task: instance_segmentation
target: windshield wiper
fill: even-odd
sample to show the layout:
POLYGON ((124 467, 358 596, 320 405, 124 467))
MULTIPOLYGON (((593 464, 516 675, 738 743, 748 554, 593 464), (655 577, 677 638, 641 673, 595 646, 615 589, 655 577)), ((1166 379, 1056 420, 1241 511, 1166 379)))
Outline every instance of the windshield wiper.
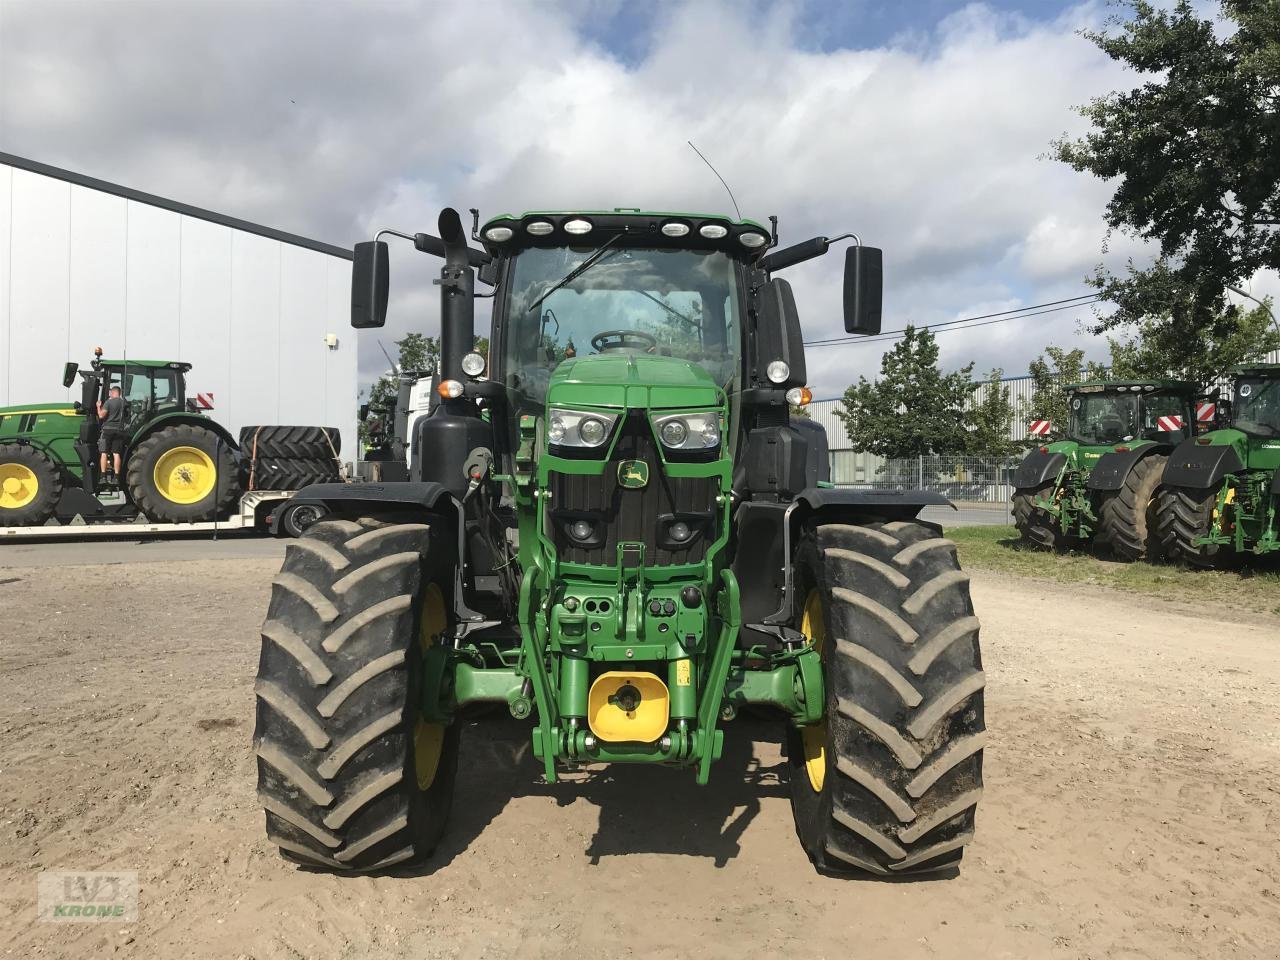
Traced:
POLYGON ((553 285, 532 304, 526 312, 531 312, 555 292, 575 280, 601 259, 606 251, 624 235, 621 233, 617 233, 598 248, 576 267, 553 285))

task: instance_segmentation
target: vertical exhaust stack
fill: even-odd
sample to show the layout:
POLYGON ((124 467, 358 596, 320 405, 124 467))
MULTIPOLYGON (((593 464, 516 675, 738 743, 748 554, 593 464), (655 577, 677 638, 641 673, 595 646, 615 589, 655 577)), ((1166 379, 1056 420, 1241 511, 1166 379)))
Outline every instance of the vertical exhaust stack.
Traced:
POLYGON ((440 379, 466 380, 460 361, 472 349, 474 342, 474 271, 470 264, 467 238, 459 214, 452 208, 445 208, 439 216, 439 234, 445 248, 445 262, 438 282, 441 287, 441 352, 440 379))

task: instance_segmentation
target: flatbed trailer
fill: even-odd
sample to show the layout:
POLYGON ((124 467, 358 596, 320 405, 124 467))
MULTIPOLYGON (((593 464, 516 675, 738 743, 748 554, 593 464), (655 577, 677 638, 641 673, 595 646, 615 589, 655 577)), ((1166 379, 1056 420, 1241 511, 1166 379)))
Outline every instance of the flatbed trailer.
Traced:
POLYGON ((66 523, 51 523, 39 526, 0 527, 0 542, 37 539, 130 537, 135 536, 169 536, 191 533, 233 531, 259 528, 266 532, 270 530, 263 508, 274 503, 282 503, 293 497, 295 491, 253 491, 243 495, 239 502, 238 510, 223 520, 191 523, 152 522, 140 517, 126 521, 90 521, 82 519, 66 523))

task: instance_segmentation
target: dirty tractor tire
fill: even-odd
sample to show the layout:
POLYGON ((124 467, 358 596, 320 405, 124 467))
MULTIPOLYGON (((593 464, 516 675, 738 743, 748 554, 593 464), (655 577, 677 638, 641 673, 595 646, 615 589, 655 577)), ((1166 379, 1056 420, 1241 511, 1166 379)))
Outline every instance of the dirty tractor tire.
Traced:
POLYGON ((61 468, 42 452, 27 444, 2 444, 0 448, 0 527, 44 525, 53 515, 62 493, 63 480, 61 468))
POLYGON ((1229 554, 1218 545, 1200 545, 1195 542, 1210 533, 1217 496, 1216 489, 1195 489, 1175 486, 1161 489, 1157 509, 1157 530, 1161 548, 1168 559, 1185 561, 1188 565, 1208 569, 1217 568, 1226 565, 1229 554))
POLYGON ((341 871, 370 872, 427 858, 441 837, 451 804, 457 761, 457 726, 425 722, 421 715, 423 655, 447 630, 452 563, 424 522, 319 520, 290 543, 262 630, 254 743, 258 769, 258 794, 266 815, 266 834, 288 860, 341 871))
POLYGON ((817 868, 831 872, 859 871, 891 876, 926 873, 958 862, 973 833, 985 735, 978 620, 973 614, 966 575, 959 569, 954 545, 933 526, 913 521, 862 525, 828 524, 816 525, 800 544, 797 567, 797 624, 819 650, 825 667, 826 709, 824 722, 788 734, 788 760, 792 807, 800 842, 817 868))
POLYGON ((1160 541, 1156 535, 1157 494, 1168 458, 1160 454, 1152 454, 1135 463, 1119 490, 1106 492, 1100 500, 1098 529, 1095 538, 1097 543, 1108 548, 1117 558, 1132 562, 1148 557, 1153 559, 1162 555, 1160 541))
POLYGON ((1025 544, 1049 550, 1057 550, 1065 546, 1067 540, 1056 519, 1050 514, 1035 505, 1034 501, 1038 498, 1042 499, 1050 495, 1054 487, 1053 482, 1033 488, 1024 488, 1015 490, 1012 500, 1014 522, 1025 544))
POLYGON ((150 521, 157 522, 204 522, 225 516, 231 512, 241 495, 241 490, 233 448, 212 429, 194 424, 179 424, 158 429, 129 451, 125 469, 127 486, 133 502, 150 521))

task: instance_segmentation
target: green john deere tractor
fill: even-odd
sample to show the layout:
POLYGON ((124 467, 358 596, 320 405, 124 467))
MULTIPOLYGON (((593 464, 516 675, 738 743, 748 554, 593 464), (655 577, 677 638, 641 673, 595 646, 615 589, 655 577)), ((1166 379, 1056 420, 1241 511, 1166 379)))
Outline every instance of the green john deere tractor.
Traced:
POLYGON ((1214 567, 1243 554, 1265 555, 1280 551, 1280 364, 1254 364, 1233 370, 1233 396, 1230 425, 1184 442, 1171 454, 1159 500, 1158 527, 1162 542, 1193 566, 1214 567))
POLYGON ((87 371, 67 362, 62 385, 69 388, 81 378, 81 398, 73 404, 50 403, 0 407, 0 527, 44 525, 52 516, 96 518, 142 514, 155 522, 189 522, 209 520, 231 509, 241 492, 235 457, 239 446, 225 429, 202 413, 186 393, 185 375, 192 367, 188 363, 140 360, 102 360, 100 348, 87 371), (123 458, 123 501, 113 504, 98 499, 107 492, 98 468, 98 401, 106 401, 111 387, 119 387, 129 409, 129 434, 123 458))
MULTIPOLYGON (((464 725, 496 707, 529 724, 533 752, 548 783, 581 764, 618 763, 684 766, 706 784, 740 709, 766 712, 784 729, 793 811, 801 844, 819 867, 900 877, 953 864, 972 835, 985 734, 978 625, 953 544, 916 515, 940 494, 833 489, 824 434, 788 411, 807 396, 801 329, 790 287, 777 273, 826 252, 833 241, 821 236, 775 252, 775 232, 749 219, 625 210, 533 213, 473 222, 471 247, 456 211, 443 211, 437 236, 396 234, 443 260, 440 401, 414 424, 410 482, 303 488, 296 502, 320 504, 329 514, 289 545, 262 630, 255 745, 268 836, 290 859, 341 870, 371 871, 428 856, 446 825, 464 725), (490 358, 472 352, 475 270, 494 287, 490 358)), ((845 260, 845 329, 867 335, 880 329, 881 252, 854 241, 845 260)), ((357 245, 353 281, 353 326, 382 325, 389 291, 385 242, 357 245)))
POLYGON ((1154 516, 1156 492, 1161 484, 1168 456, 1175 446, 1193 434, 1196 385, 1177 381, 1110 381, 1066 385, 1070 414, 1064 438, 1031 449, 1014 475, 1013 508, 1015 523, 1025 543, 1054 550, 1092 540, 1122 559, 1133 561, 1156 552, 1154 516))

